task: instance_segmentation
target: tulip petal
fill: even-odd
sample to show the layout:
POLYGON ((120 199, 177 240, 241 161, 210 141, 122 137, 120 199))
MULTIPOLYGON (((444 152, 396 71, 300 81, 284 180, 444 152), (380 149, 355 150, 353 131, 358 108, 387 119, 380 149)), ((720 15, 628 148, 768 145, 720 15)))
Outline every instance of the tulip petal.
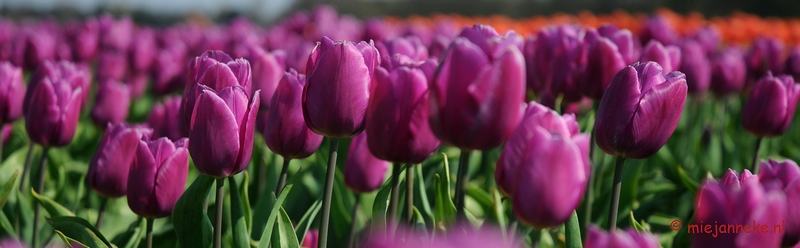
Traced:
MULTIPOLYGON (((150 206, 154 213, 157 213, 156 217, 166 217, 170 215, 175 204, 183 193, 187 178, 188 172, 188 154, 186 148, 176 148, 161 164, 157 164, 158 169, 155 175, 153 190, 151 195, 150 206)), ((167 139, 163 139, 172 146, 171 142, 167 139)))
POLYGON ((158 170, 155 159, 150 151, 150 149, 145 141, 141 140, 138 144, 135 157, 131 166, 129 174, 127 198, 129 206, 133 212, 147 217, 150 213, 148 207, 151 203, 151 195, 155 187, 155 176, 158 170))
MULTIPOLYGON (((626 128, 625 135, 621 136, 619 140, 620 144, 627 147, 620 147, 622 151, 626 151, 626 156, 630 158, 645 158, 654 154, 665 144, 676 128, 683 110, 686 98, 687 90, 686 80, 681 77, 676 77, 659 84, 652 86, 649 91, 643 93, 641 100, 638 103, 631 122, 626 128)), ((660 72, 656 76, 661 77, 660 72)))
POLYGON ((607 153, 616 156, 623 155, 617 151, 625 151, 618 147, 622 141, 620 135, 630 131, 627 127, 631 120, 635 112, 640 96, 640 84, 637 76, 637 72, 631 65, 618 73, 614 78, 606 91, 606 95, 613 96, 602 98, 598 110, 595 126, 595 139, 598 146, 607 153))
POLYGON ((240 146, 240 140, 239 127, 234 115, 226 104, 225 101, 212 91, 204 90, 197 99, 193 113, 191 124, 189 150, 197 168, 203 173, 215 177, 227 177, 232 173, 239 154, 240 146))

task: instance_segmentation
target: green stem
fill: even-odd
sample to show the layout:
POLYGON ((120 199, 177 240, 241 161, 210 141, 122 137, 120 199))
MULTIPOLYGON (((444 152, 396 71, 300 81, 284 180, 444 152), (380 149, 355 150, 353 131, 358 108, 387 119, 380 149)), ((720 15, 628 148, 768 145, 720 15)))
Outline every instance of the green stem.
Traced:
MULTIPOLYGON (((37 186, 35 190, 38 194, 43 194, 44 183, 45 177, 45 173, 47 161, 47 156, 49 148, 45 147, 42 152, 39 166, 38 175, 39 180, 37 186)), ((39 215, 40 217, 41 207, 38 201, 34 201, 35 206, 33 223, 32 242, 31 240, 32 247, 37 247, 38 241, 39 215)))
POLYGON ((288 168, 291 160, 291 158, 284 158, 284 161, 282 169, 280 173, 280 175, 275 195, 279 197, 280 193, 285 185, 288 172, 288 168))
POLYGON ((409 164, 406 168, 406 201, 405 199, 406 207, 406 222, 411 225, 414 214, 413 207, 414 209, 414 173, 414 164, 409 164))
POLYGON ((154 219, 150 218, 147 218, 146 221, 146 236, 147 248, 152 248, 153 246, 153 237, 152 233, 153 229, 153 225, 154 219))
POLYGON ((569 248, 581 248, 582 246, 581 236, 577 213, 573 211, 572 215, 565 225, 566 247, 569 248))
POLYGON ((466 220, 465 205, 465 197, 467 185, 469 178, 469 158, 472 151, 466 150, 462 150, 459 161, 459 165, 458 170, 456 181, 456 200, 457 220, 466 220))
POLYGON ((759 159, 760 153, 760 149, 761 145, 763 142, 763 137, 758 137, 756 141, 755 151, 754 154, 752 162, 752 170, 751 172, 756 175, 759 171, 760 163, 759 159))
POLYGON ((216 206, 215 215, 214 240, 214 248, 221 248, 223 214, 224 188, 224 182, 225 178, 216 178, 216 195, 215 208, 216 206))
POLYGON ((609 217, 608 221, 609 227, 609 231, 615 231, 617 224, 617 219, 619 203, 619 199, 620 195, 622 179, 622 172, 625 158, 621 157, 616 157, 616 163, 614 173, 614 177, 611 203, 609 211, 609 217))
POLYGON ((358 214, 358 210, 360 206, 360 202, 361 198, 360 194, 356 193, 355 196, 355 201, 354 206, 352 212, 352 218, 349 237, 348 241, 348 245, 347 247, 351 248, 355 248, 355 242, 357 223, 358 214))
POLYGON ((396 163, 392 165, 391 189, 389 211, 389 220, 391 225, 394 226, 395 220, 397 217, 398 206, 399 196, 399 185, 401 170, 402 168, 402 164, 396 163))
POLYGON ((594 185, 600 171, 598 170, 599 166, 593 166, 596 164, 591 162, 592 158, 592 153, 594 149, 594 140, 595 132, 594 127, 590 134, 590 166, 593 167, 590 174, 584 199, 585 199, 585 206, 582 221, 583 219, 583 223, 580 227, 580 231, 584 238, 587 233, 588 228, 591 223, 592 213, 592 208, 594 200, 594 185))
POLYGON ((24 165, 23 171, 21 176, 20 179, 19 191, 24 194, 24 185, 26 184, 27 174, 29 172, 32 161, 33 154, 34 150, 34 143, 30 142, 28 151, 24 165))
POLYGON ((101 197, 101 203, 100 207, 98 211, 98 216, 96 221, 96 225, 95 225, 98 230, 100 229, 104 215, 106 208, 108 200, 108 198, 106 197, 101 197))
POLYGON ((324 192, 322 204, 322 215, 320 225, 318 244, 318 248, 323 248, 327 247, 327 242, 330 217, 330 210, 334 179, 337 159, 339 140, 338 138, 332 138, 330 142, 330 151, 327 171, 326 174, 326 179, 324 187, 324 192))

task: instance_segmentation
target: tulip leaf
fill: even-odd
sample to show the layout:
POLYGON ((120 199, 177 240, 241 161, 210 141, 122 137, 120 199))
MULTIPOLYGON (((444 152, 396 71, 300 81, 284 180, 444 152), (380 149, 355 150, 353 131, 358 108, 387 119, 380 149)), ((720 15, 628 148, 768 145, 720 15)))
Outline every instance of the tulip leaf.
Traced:
POLYGON ((78 245, 79 247, 88 248, 90 247, 66 236, 61 232, 59 231, 55 231, 56 233, 61 239, 65 244, 71 247, 75 247, 75 245, 78 245))
POLYGON ((422 215, 418 208, 415 205, 413 208, 413 214, 412 223, 414 223, 414 229, 420 231, 424 232, 426 229, 426 225, 425 220, 422 215))
POLYGON ((565 230, 565 234, 566 242, 565 246, 568 248, 581 248, 582 246, 580 226, 578 219, 577 212, 573 211, 568 221, 564 224, 565 230))
POLYGON ((305 236, 318 213, 321 208, 321 198, 315 201, 308 210, 301 218, 297 225, 295 232, 298 242, 302 244, 304 241, 305 236))
POLYGON ((119 247, 126 248, 136 248, 144 237, 145 229, 143 218, 139 218, 124 232, 119 234, 112 239, 111 242, 119 247))
POLYGON ((431 220, 434 218, 433 212, 431 208, 426 190, 427 190, 425 183, 425 177, 423 177, 422 168, 422 164, 414 166, 415 170, 415 176, 417 185, 415 187, 416 192, 414 194, 415 203, 419 203, 422 207, 422 211, 426 214, 424 216, 431 220))
POLYGON ((52 217, 69 216, 76 216, 70 210, 49 198, 45 196, 37 194, 32 188, 31 192, 33 196, 47 211, 52 217))
POLYGON ((435 225, 437 229, 442 230, 446 230, 445 228, 451 224, 452 224, 455 219, 456 215, 456 208, 454 204, 450 195, 449 184, 443 183, 447 180, 442 180, 438 174, 435 175, 436 193, 435 204, 434 209, 434 213, 435 225))
POLYGON ((261 211, 265 211, 266 209, 270 209, 267 221, 262 233, 261 238, 258 245, 259 248, 268 248, 271 243, 272 234, 275 222, 279 214, 282 205, 286 197, 292 188, 293 184, 287 184, 281 192, 280 196, 276 200, 273 192, 271 199, 274 199, 269 206, 269 208, 263 209, 258 209, 261 211))
POLYGON ((686 172, 681 166, 677 166, 678 175, 680 180, 681 180, 682 185, 687 188, 687 190, 693 194, 694 195, 697 191, 700 186, 700 184, 690 177, 686 172))
POLYGON ((507 222, 506 217, 504 213, 502 198, 502 194, 495 188, 491 188, 492 202, 492 206, 491 215, 496 218, 497 223, 503 233, 506 234, 507 232, 506 228, 507 226, 507 222))
POLYGON ((633 212, 634 211, 629 211, 629 214, 631 225, 637 232, 648 232, 648 230, 640 223, 636 220, 634 215, 633 212))
POLYGON ((247 229, 247 233, 250 233, 252 230, 252 211, 250 205, 249 193, 248 189, 249 181, 249 175, 248 171, 244 171, 242 180, 241 185, 239 188, 239 195, 241 199, 241 202, 244 218, 246 222, 247 229))
MULTIPOLYGON (((249 248, 249 235, 248 235, 246 218, 244 215, 242 200, 236 182, 235 177, 227 177, 230 185, 230 203, 231 201, 230 210, 233 239, 233 247, 245 248, 249 248)), ((248 186, 242 183, 242 188, 246 188, 248 186)))
POLYGON ((277 219, 275 224, 275 228, 272 233, 272 247, 293 248, 299 248, 300 246, 296 235, 293 229, 293 225, 288 215, 285 211, 283 207, 280 207, 280 211, 277 219))
POLYGON ((215 179, 201 173, 181 196, 175 205, 172 216, 172 220, 180 247, 209 247, 212 243, 213 231, 213 227, 204 207, 206 199, 210 191, 215 179))
POLYGON ((386 221, 386 217, 388 205, 388 201, 390 196, 391 190, 391 177, 387 178, 386 182, 380 189, 376 195, 375 199, 373 203, 372 218, 374 224, 381 225, 385 225, 386 221))
POLYGON ((0 229, 11 236, 16 237, 17 235, 15 232, 14 228, 11 224, 11 223, 3 211, 0 211, 0 229))
POLYGON ((72 216, 61 216, 48 219, 48 223, 57 231, 61 232, 65 236, 89 247, 116 247, 109 242, 94 226, 84 219, 72 216))
POLYGON ((12 176, 11 177, 0 190, 0 209, 2 209, 14 187, 17 176, 18 176, 19 170, 15 170, 12 176))

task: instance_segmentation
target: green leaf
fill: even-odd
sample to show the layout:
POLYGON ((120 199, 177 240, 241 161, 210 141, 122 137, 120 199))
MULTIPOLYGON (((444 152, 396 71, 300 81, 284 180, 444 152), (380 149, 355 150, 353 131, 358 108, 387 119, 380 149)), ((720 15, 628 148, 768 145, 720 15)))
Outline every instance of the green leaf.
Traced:
POLYGON ((0 209, 2 209, 10 194, 14 187, 16 179, 18 175, 19 170, 15 170, 12 176, 0 190, 0 209))
MULTIPOLYGON (((233 246, 241 248, 249 248, 249 237, 247 229, 247 223, 246 218, 244 215, 242 200, 239 194, 239 186, 238 188, 234 177, 228 177, 228 182, 229 180, 231 199, 230 197, 231 206, 230 213, 231 217, 233 240, 233 246)), ((241 188, 247 188, 247 184, 242 184, 241 188)))
POLYGON ((432 209, 429 202, 428 196, 426 191, 427 189, 425 185, 425 178, 422 172, 422 164, 414 166, 415 170, 415 176, 417 185, 415 187, 416 192, 414 193, 415 203, 419 202, 422 207, 422 211, 428 219, 433 220, 434 216, 432 209))
POLYGON ((372 217, 373 223, 377 225, 384 226, 386 222, 386 217, 388 205, 388 201, 390 196, 391 190, 391 176, 384 184, 380 189, 375 197, 373 204, 372 217))
POLYGON ((130 226, 129 229, 124 232, 119 234, 110 241, 119 247, 128 248, 138 248, 139 244, 144 237, 145 229, 143 218, 140 218, 130 226))
POLYGON ((573 211, 571 216, 569 220, 565 224, 566 248, 579 248, 583 247, 582 245, 580 227, 576 211, 573 211))
POLYGON ((415 207, 414 205, 413 210, 414 215, 413 216, 412 223, 414 223, 414 229, 417 230, 421 231, 425 231, 426 227, 425 219, 423 217, 419 210, 416 206, 415 207))
POLYGON ((434 209, 434 213, 435 225, 437 230, 446 230, 446 227, 451 225, 454 221, 456 216, 456 209, 451 197, 449 193, 449 184, 443 183, 447 180, 442 180, 438 174, 435 175, 436 193, 435 204, 434 209))
POLYGON ((14 228, 11 224, 11 223, 3 211, 0 211, 0 230, 1 230, 10 235, 10 236, 17 237, 17 235, 15 232, 14 228))
POLYGON ((215 180, 211 177, 200 174, 186 191, 181 196, 173 209, 172 220, 180 247, 209 247, 212 243, 213 231, 213 227, 204 207, 206 199, 215 180))
POLYGON ((31 192, 33 196, 47 211, 52 217, 69 216, 76 216, 70 210, 49 198, 45 196, 37 194, 32 188, 31 192))
POLYGON ((66 236, 61 232, 59 231, 55 231, 56 233, 61 239, 65 244, 71 247, 74 247, 74 245, 79 245, 80 247, 89 248, 88 246, 66 236))
POLYGON ((321 208, 321 198, 315 201, 308 210, 301 218, 297 225, 295 232, 298 242, 302 244, 304 240, 305 236, 313 221, 316 217, 318 213, 321 208))
POLYGON ((631 225, 637 232, 641 232, 643 231, 647 232, 647 229, 640 223, 636 220, 634 215, 632 210, 631 212, 630 210, 629 214, 631 225))
POLYGON ((275 228, 272 233, 272 247, 293 248, 299 248, 300 245, 293 229, 293 225, 288 215, 285 211, 283 207, 280 207, 280 213, 275 224, 275 228))
POLYGON ((71 216, 61 216, 48 219, 48 223, 57 231, 61 232, 65 236, 89 247, 116 247, 111 244, 94 226, 84 219, 71 216))
MULTIPOLYGON (((261 248, 268 248, 271 243, 272 231, 275 222, 277 217, 278 217, 281 206, 294 184, 287 184, 281 192, 280 196, 276 199, 270 208, 271 209, 269 213, 266 225, 260 239, 258 247, 261 248)), ((273 192, 273 199, 275 199, 273 192)))
POLYGON ((249 173, 246 171, 244 171, 241 185, 239 192, 240 197, 242 202, 242 206, 243 214, 245 218, 247 229, 247 233, 250 233, 252 230, 252 211, 250 205, 249 193, 248 189, 249 181, 249 173))
POLYGON ((690 177, 682 167, 678 166, 677 165, 677 169, 679 177, 679 178, 684 187, 686 187, 689 192, 692 192, 693 196, 695 194, 700 186, 700 184, 690 177))
POLYGON ((493 218, 497 221, 497 223, 504 235, 507 234, 506 225, 507 227, 507 221, 504 212, 501 194, 496 187, 491 189, 492 197, 492 209, 491 214, 493 218))

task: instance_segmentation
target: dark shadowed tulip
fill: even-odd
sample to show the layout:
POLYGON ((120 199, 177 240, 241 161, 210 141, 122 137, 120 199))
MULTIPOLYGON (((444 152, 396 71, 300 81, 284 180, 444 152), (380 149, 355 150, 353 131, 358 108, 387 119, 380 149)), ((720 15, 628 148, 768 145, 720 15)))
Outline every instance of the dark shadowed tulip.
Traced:
POLYGON ((122 122, 127 118, 131 102, 131 92, 129 86, 120 82, 112 80, 107 80, 99 85, 94 104, 91 111, 91 117, 95 124, 102 126, 106 125, 107 123, 116 124, 122 122))
POLYGON ((800 78, 800 46, 793 48, 789 54, 789 55, 784 64, 784 73, 792 76, 795 78, 800 78))
POLYGON ((429 47, 429 58, 439 60, 442 56, 449 45, 452 42, 452 38, 439 34, 435 34, 430 46, 429 47))
POLYGON ((779 73, 783 68, 782 64, 784 61, 783 54, 784 44, 779 39, 760 37, 754 40, 751 48, 745 58, 748 70, 748 86, 761 78, 769 72, 779 73))
POLYGON ((13 57, 14 53, 14 39, 18 29, 17 24, 12 21, 8 19, 0 19, 0 60, 5 61, 11 61, 13 57))
POLYGON ((689 92, 701 94, 706 92, 710 86, 711 74, 711 65, 701 44, 692 40, 686 40, 681 46, 682 55, 681 58, 680 71, 685 73, 689 92))
POLYGON ((649 18, 648 18, 644 25, 643 24, 639 33, 639 38, 642 44, 647 44, 651 40, 657 40, 665 45, 671 45, 676 44, 679 35, 675 32, 674 28, 667 18, 661 15, 655 15, 649 18))
POLYGON ((22 69, 13 65, 8 62, 0 62, 0 124, 3 124, 13 122, 22 116, 23 112, 23 103, 26 89, 23 80, 22 69))
POLYGON ((25 115, 26 122, 25 123, 28 134, 32 141, 45 147, 60 147, 69 144, 72 140, 76 130, 83 102, 83 88, 79 86, 73 86, 68 79, 55 77, 53 78, 48 77, 40 81, 34 86, 28 89, 30 97, 28 101, 30 104, 25 115))
POLYGON ((521 120, 524 110, 525 84, 525 62, 519 48, 522 39, 512 32, 501 38, 491 27, 477 25, 472 28, 465 28, 451 44, 444 56, 443 61, 430 84, 430 125, 435 135, 445 144, 468 150, 482 150, 496 147, 504 142, 521 120))
POLYGON ((390 165, 388 161, 382 160, 376 157, 371 153, 367 143, 368 137, 368 132, 364 132, 354 137, 351 142, 347 159, 343 170, 345 185, 354 192, 361 193, 367 193, 377 190, 383 183, 385 179, 386 173, 390 165))
POLYGON ((122 52, 113 50, 102 50, 99 55, 97 64, 96 77, 98 81, 113 80, 121 81, 125 80, 125 76, 128 71, 128 64, 126 52, 122 52))
POLYGON ((367 110, 366 131, 369 135, 367 140, 370 151, 378 158, 396 163, 416 164, 420 163, 430 156, 439 147, 440 142, 432 132, 428 120, 429 103, 428 94, 428 81, 422 70, 408 67, 400 67, 388 72, 382 68, 376 69, 373 84, 373 88, 367 110))
POLYGON ((196 101, 190 124, 190 132, 189 137, 191 141, 188 147, 196 166, 201 173, 217 178, 222 178, 237 174, 246 168, 249 163, 252 154, 255 123, 255 118, 259 108, 259 94, 254 94, 251 100, 247 92, 242 86, 234 86, 223 88, 219 93, 204 85, 199 85, 198 89, 200 93, 196 101))
POLYGON ((742 91, 745 85, 747 73, 747 68, 744 59, 744 53, 739 47, 731 46, 722 50, 712 59, 711 64, 712 68, 711 87, 712 91, 719 95, 724 95, 742 91))
POLYGON ((17 65, 29 70, 35 69, 42 63, 46 61, 55 59, 56 57, 57 37, 53 30, 48 29, 44 24, 39 24, 40 25, 26 26, 22 27, 16 35, 14 53, 12 61, 17 65))
MULTIPOLYGON (((771 159, 770 160, 761 162, 761 169, 758 176, 761 183, 766 189, 777 189, 784 192, 787 206, 798 206, 800 203, 800 168, 793 160, 787 160, 783 162, 778 162, 771 159)), ((783 240, 783 246, 786 247, 796 245, 800 239, 800 208, 794 207, 788 207, 785 217, 786 221, 785 230, 783 240)))
MULTIPOLYGON (((62 60, 57 62, 53 61, 46 61, 39 66, 33 74, 32 74, 27 87, 23 104, 23 113, 27 112, 31 103, 33 91, 41 82, 48 78, 49 78, 52 83, 56 79, 66 80, 74 88, 90 89, 91 85, 91 79, 87 66, 77 65, 71 62, 62 60)), ((82 106, 88 99, 89 95, 88 90, 82 90, 82 106)))
POLYGON ((784 233, 773 229, 776 225, 783 226, 785 221, 786 204, 784 194, 779 190, 767 190, 760 184, 757 176, 751 175, 749 171, 745 170, 740 177, 730 168, 721 182, 707 181, 703 184, 695 198, 695 223, 702 227, 709 224, 715 230, 711 232, 696 232, 692 234, 692 247, 779 247, 784 233), (751 232, 731 230, 727 227, 744 226, 751 232), (726 232, 721 232, 719 228, 725 228, 726 232))
POLYGON ((605 93, 608 97, 604 97, 600 103, 595 124, 596 134, 595 139, 598 146, 607 153, 617 157, 641 159, 655 154, 665 144, 676 128, 681 116, 685 103, 687 92, 687 87, 685 75, 679 71, 671 72, 664 76, 660 65, 654 62, 648 62, 631 65, 625 68, 614 77, 605 93))
POLYGON ((186 146, 189 140, 183 139, 173 142, 167 138, 160 138, 152 141, 146 139, 140 140, 136 149, 136 153, 130 168, 128 183, 127 201, 131 210, 138 215, 147 218, 157 218, 166 217, 170 215, 176 202, 183 193, 189 168, 189 157, 186 146))
POLYGON ((93 60, 96 56, 99 46, 100 25, 96 18, 89 18, 79 23, 78 23, 73 31, 71 39, 72 57, 77 61, 88 61, 93 60))
POLYGON ((276 89, 270 103, 271 109, 266 113, 267 117, 266 126, 263 132, 266 144, 272 151, 288 159, 308 157, 318 149, 324 136, 315 133, 306 126, 304 117, 302 111, 302 94, 305 83, 305 76, 292 69, 288 72, 285 72, 276 89))
POLYGON ((589 233, 584 245, 585 248, 656 248, 660 247, 658 238, 647 233, 641 232, 641 233, 633 229, 623 230, 616 230, 610 233, 593 226, 589 227, 589 233))
POLYGON ((252 80, 251 77, 251 67, 249 61, 242 58, 234 59, 222 51, 207 51, 200 56, 195 58, 189 68, 189 72, 187 76, 187 82, 184 91, 182 107, 187 126, 191 125, 192 112, 195 108, 194 103, 203 90, 198 85, 204 85, 214 91, 220 91, 224 88, 234 86, 241 86, 249 95, 252 80))
POLYGON ((263 48, 255 46, 250 49, 250 55, 249 60, 252 64, 252 91, 260 90, 261 106, 261 111, 267 111, 270 107, 270 102, 286 70, 285 61, 286 54, 281 50, 277 50, 270 52, 265 51, 263 48))
POLYGON ((181 98, 180 96, 166 97, 159 103, 155 104, 148 120, 148 124, 153 130, 152 138, 166 137, 173 141, 182 138, 180 130, 181 119, 179 118, 179 114, 181 98))
POLYGON ((580 53, 580 44, 578 34, 579 28, 568 25, 546 28, 539 32, 535 41, 532 36, 526 40, 524 50, 526 62, 527 87, 535 92, 542 100, 546 106, 553 107, 558 96, 563 94, 566 102, 573 102, 579 100, 581 96, 577 88, 576 81, 578 74, 578 57, 580 53))
POLYGON ((707 56, 711 56, 716 50, 721 41, 721 37, 720 30, 716 26, 712 25, 708 25, 701 28, 693 35, 692 39, 696 40, 706 52, 707 56))
POLYGON ((363 131, 369 94, 370 81, 374 70, 380 63, 379 54, 373 43, 361 42, 357 44, 345 41, 335 42, 324 36, 309 57, 307 68, 307 82, 304 88, 303 97, 303 112, 306 123, 314 132, 330 137, 337 138, 352 137, 363 131))
POLYGON ((674 46, 663 46, 659 41, 655 40, 651 40, 643 49, 639 61, 642 62, 652 61, 657 63, 662 66, 664 75, 672 71, 674 71, 680 68, 681 58, 681 51, 678 47, 674 46))
POLYGON ((308 230, 304 238, 303 242, 301 246, 303 248, 317 248, 318 246, 318 242, 319 230, 317 229, 311 229, 309 230, 308 230))
POLYGON ((109 123, 97 149, 90 163, 86 178, 87 182, 92 189, 101 196, 114 198, 123 196, 127 193, 128 179, 128 175, 135 156, 138 145, 143 136, 149 137, 152 130, 144 128, 131 126, 123 123, 115 124, 109 123))
POLYGON ((782 75, 784 76, 773 77, 769 72, 754 85, 746 102, 742 112, 742 119, 743 127, 749 132, 758 137, 773 137, 783 134, 790 125, 793 119, 796 107, 800 98, 800 84, 796 84, 791 76, 782 75))
POLYGON ((599 100, 604 97, 604 93, 615 74, 624 68, 626 64, 624 59, 617 46, 612 40, 602 36, 595 30, 587 30, 584 36, 581 58, 585 63, 581 62, 581 77, 578 84, 582 94, 595 100, 599 100))

